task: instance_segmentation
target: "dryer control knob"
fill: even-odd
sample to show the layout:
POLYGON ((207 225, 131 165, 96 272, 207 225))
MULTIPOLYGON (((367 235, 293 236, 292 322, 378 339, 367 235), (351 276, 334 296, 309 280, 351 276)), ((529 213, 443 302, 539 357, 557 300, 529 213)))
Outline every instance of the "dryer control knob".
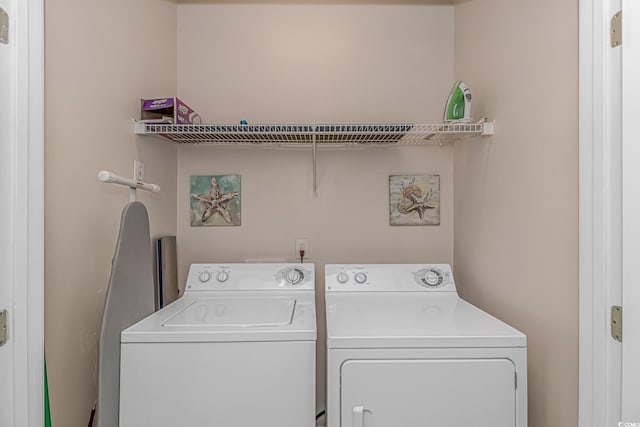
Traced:
POLYGON ((286 273, 286 281, 291 285, 295 285, 299 284, 303 281, 304 277, 304 273, 299 269, 295 268, 290 270, 286 273))
POLYGON ((336 278, 339 283, 343 284, 347 282, 349 278, 348 274, 344 272, 341 272, 337 274, 336 278))
POLYGON ((443 282, 443 274, 439 271, 435 269, 427 269, 429 270, 424 270, 420 272, 421 274, 419 278, 419 283, 426 285, 430 287, 435 287, 440 286, 443 282))
POLYGON ((367 275, 364 273, 360 272, 355 274, 354 278, 356 282, 356 283, 361 284, 365 283, 367 280, 367 275))
POLYGON ((216 276, 216 280, 221 283, 225 282, 229 278, 229 274, 225 271, 219 271, 216 276))
POLYGON ((200 282, 204 282, 202 283, 209 281, 209 280, 211 276, 209 272, 205 271, 204 271, 199 274, 199 278, 200 282))

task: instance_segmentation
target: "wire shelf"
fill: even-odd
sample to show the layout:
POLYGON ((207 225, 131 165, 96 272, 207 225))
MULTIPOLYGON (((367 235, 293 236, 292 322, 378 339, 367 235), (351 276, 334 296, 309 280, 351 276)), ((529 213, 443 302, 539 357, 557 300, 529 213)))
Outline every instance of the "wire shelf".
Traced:
POLYGON ((473 136, 493 134, 493 122, 484 122, 474 123, 420 124, 394 124, 302 125, 184 125, 135 122, 135 134, 156 135, 180 144, 247 145, 282 146, 310 146, 315 141, 318 147, 331 146, 444 145, 455 141, 473 136))

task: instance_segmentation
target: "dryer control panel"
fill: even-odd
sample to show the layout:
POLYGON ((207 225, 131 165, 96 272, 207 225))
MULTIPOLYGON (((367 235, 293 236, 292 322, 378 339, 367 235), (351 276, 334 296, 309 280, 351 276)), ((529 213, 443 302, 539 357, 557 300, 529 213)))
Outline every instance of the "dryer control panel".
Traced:
POLYGON ((191 264, 184 292, 195 291, 241 291, 245 290, 252 291, 313 290, 315 286, 315 266, 311 263, 293 263, 289 264, 277 263, 259 264, 236 263, 232 264, 191 264))
POLYGON ((326 264, 325 269, 325 289, 329 292, 344 291, 355 292, 369 291, 382 292, 387 291, 400 292, 404 291, 411 292, 431 292, 435 291, 442 292, 456 292, 455 285, 450 265, 445 264, 326 264))

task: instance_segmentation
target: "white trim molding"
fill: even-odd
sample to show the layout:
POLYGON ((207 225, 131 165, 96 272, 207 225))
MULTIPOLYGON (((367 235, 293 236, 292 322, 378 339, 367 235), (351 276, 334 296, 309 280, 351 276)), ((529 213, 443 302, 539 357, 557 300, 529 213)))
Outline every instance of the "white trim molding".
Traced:
POLYGON ((15 5, 16 15, 14 19, 17 56, 17 107, 16 122, 17 138, 15 150, 14 203, 15 215, 14 326, 15 353, 14 380, 14 413, 16 426, 40 427, 44 425, 44 212, 43 172, 44 146, 44 12, 43 0, 16 0, 15 5))
POLYGON ((594 358, 593 317, 591 313, 594 298, 593 285, 595 278, 594 266, 597 264, 593 262, 595 256, 594 215, 593 209, 595 196, 593 192, 594 153, 593 90, 594 61, 592 48, 593 44, 593 2, 589 0, 580 0, 579 61, 579 202, 579 254, 579 293, 580 297, 579 362, 579 427, 593 427, 596 416, 593 405, 594 400, 594 358))
POLYGON ((622 30, 622 71, 621 75, 622 101, 622 184, 622 298, 623 304, 622 317, 623 327, 621 405, 621 420, 630 423, 640 423, 640 365, 638 357, 640 353, 640 268, 638 261, 640 254, 640 200, 638 196, 640 192, 640 170, 638 163, 640 159, 640 129, 637 124, 640 107, 637 100, 640 95, 640 82, 638 78, 640 71, 640 28, 637 24, 640 20, 640 6, 636 0, 622 0, 622 11, 624 23, 622 30))
POLYGON ((580 310, 579 427, 615 426, 620 419, 621 346, 609 336, 610 306, 620 304, 621 296, 621 137, 620 48, 611 48, 609 40, 609 24, 611 16, 619 9, 620 1, 580 0, 580 57, 579 70, 580 112, 579 127, 580 177, 580 310))

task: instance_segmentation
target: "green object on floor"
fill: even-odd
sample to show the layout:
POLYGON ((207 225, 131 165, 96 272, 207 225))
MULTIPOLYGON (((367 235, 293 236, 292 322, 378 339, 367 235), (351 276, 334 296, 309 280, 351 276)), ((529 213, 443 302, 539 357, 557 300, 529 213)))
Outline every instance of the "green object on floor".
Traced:
POLYGON ((48 382, 47 375, 46 362, 45 360, 44 373, 44 417, 45 415, 44 421, 45 427, 51 427, 50 406, 49 401, 48 382))

